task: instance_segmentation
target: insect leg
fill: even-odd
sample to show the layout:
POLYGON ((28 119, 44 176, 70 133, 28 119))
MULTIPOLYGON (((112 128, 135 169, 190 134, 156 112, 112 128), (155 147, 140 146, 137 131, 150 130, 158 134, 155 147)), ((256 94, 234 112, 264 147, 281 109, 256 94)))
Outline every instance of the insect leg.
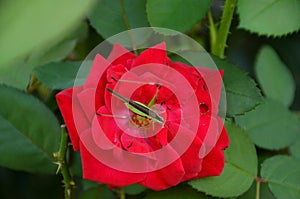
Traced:
POLYGON ((96 115, 100 116, 109 117, 115 118, 126 119, 131 118, 128 116, 120 116, 108 114, 104 114, 96 112, 96 115))

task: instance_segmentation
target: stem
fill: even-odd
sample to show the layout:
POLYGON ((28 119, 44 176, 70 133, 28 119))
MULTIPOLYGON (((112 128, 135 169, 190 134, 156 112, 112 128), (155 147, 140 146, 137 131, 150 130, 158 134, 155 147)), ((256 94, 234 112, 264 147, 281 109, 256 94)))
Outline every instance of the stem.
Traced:
POLYGON ((119 2, 123 18, 125 25, 127 29, 128 34, 131 44, 133 50, 136 55, 138 54, 137 52, 136 45, 134 41, 133 37, 130 30, 131 30, 126 14, 124 7, 123 2, 122 0, 119 0, 119 2))
POLYGON ((126 194, 124 188, 119 188, 119 193, 120 199, 126 199, 126 194))
POLYGON ((260 185, 261 181, 257 181, 256 184, 256 199, 260 199, 260 185))
POLYGON ((34 92, 41 84, 41 82, 36 81, 36 78, 34 74, 32 74, 30 78, 30 80, 29 85, 27 89, 27 93, 30 94, 34 92))
POLYGON ((65 185, 65 192, 64 190, 65 195, 65 199, 70 199, 71 197, 72 189, 75 185, 75 183, 71 176, 70 172, 68 168, 66 156, 68 147, 68 135, 66 131, 65 125, 61 125, 61 141, 59 151, 56 153, 54 153, 54 157, 56 157, 58 161, 57 164, 59 165, 58 167, 58 171, 61 170, 61 173, 63 177, 64 187, 65 185))
POLYGON ((300 111, 293 111, 294 115, 298 118, 300 118, 300 111))
POLYGON ((256 185, 256 199, 260 199, 260 187, 261 183, 265 183, 268 182, 264 179, 257 176, 255 177, 256 185))
POLYGON ((212 47, 212 53, 220 57, 220 58, 224 58, 225 57, 224 55, 226 44, 227 39, 234 12, 236 1, 237 0, 226 0, 224 7, 223 15, 222 16, 219 30, 218 31, 217 38, 217 42, 214 44, 216 45, 212 47))
POLYGON ((209 25, 210 41, 211 51, 214 52, 217 50, 215 49, 217 44, 217 31, 216 26, 213 19, 211 11, 208 12, 209 25))

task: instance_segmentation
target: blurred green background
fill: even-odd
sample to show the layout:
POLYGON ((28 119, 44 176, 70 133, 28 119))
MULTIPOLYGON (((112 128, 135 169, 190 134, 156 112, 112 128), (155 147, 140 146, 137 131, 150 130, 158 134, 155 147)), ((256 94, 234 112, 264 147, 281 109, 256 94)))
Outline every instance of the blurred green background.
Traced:
MULTIPOLYGON (((28 92, 36 79, 32 78, 32 72, 34 68, 53 62, 66 61, 82 61, 88 53, 103 40, 112 35, 127 28, 124 23, 120 26, 118 19, 122 17, 122 11, 119 0, 112 3, 108 1, 80 0, 54 0, 50 1, 30 0, 0 0, 0 82, 28 92)), ((256 78, 254 67, 257 54, 263 45, 271 45, 291 73, 296 87, 294 100, 290 108, 295 112, 299 113, 300 107, 300 32, 287 33, 281 36, 264 36, 239 28, 239 16, 236 11, 233 21, 225 55, 227 59, 249 73, 250 77, 256 78)), ((0 167, 0 198, 31 198, 63 198, 62 180, 61 175, 32 174, 0 167)), ((198 41, 209 51, 209 38, 208 19, 205 15, 208 9, 204 9, 202 17, 184 31, 184 32, 198 41)), ((41 99, 56 115, 62 123, 54 97, 56 91, 42 86, 37 88, 32 94, 41 99)), ((128 8, 131 12, 128 17, 130 21, 138 27, 152 25, 143 19, 145 11, 133 6, 128 8)), ((220 0, 206 1, 216 21, 221 17, 224 1, 220 0)), ((132 5, 144 6, 147 0, 142 0, 132 5)), ((78 178, 77 191, 80 195, 82 184, 78 178)), ((130 5, 130 1, 124 1, 125 7, 130 5)), ((185 18, 184 14, 179 17, 185 18)))

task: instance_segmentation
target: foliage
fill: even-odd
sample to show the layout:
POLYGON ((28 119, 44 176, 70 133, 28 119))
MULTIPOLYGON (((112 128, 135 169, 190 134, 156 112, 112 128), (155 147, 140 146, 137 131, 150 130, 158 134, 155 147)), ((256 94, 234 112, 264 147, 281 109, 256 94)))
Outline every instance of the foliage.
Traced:
MULTIPOLYGON (((106 186, 82 180, 80 158, 74 151, 68 150, 66 159, 72 175, 76 182, 75 198, 116 198, 126 196, 130 198, 215 198, 258 198, 258 195, 273 198, 300 198, 300 172, 299 168, 300 140, 300 121, 299 117, 300 103, 300 60, 299 55, 300 47, 300 2, 296 0, 271 0, 267 1, 253 0, 226 0, 226 6, 222 0, 211 1, 183 0, 90 0, 82 1, 76 0, 54 1, 21 0, 13 1, 5 0, 0 2, 0 23, 1 27, 0 38, 0 150, 1 154, 0 169, 0 198, 12 196, 21 197, 24 192, 24 198, 39 198, 63 196, 60 180, 60 175, 56 175, 57 164, 53 154, 59 150, 60 138, 60 126, 63 122, 55 100, 55 95, 59 90, 72 87, 83 58, 100 42, 114 35, 132 28, 155 26, 172 29, 185 33, 203 45, 205 49, 213 54, 212 58, 219 69, 224 69, 224 88, 226 92, 226 126, 230 139, 230 146, 225 150, 226 161, 225 168, 220 176, 205 178, 187 182, 167 190, 156 192, 137 185, 128 186, 123 190, 111 189, 106 186), (29 185, 36 182, 46 191, 40 192, 29 185), (235 9, 232 17, 227 9, 235 9), (228 46, 225 50, 217 45, 228 46), (231 24, 230 32, 225 28, 231 24), (49 179, 56 185, 49 185, 49 179), (20 189, 18 194, 15 189, 20 189)), ((157 35, 167 34, 161 30, 157 35)))
POLYGON ((244 28, 252 32, 257 33, 261 35, 274 36, 280 36, 285 35, 298 30, 300 27, 300 2, 295 0, 296 1, 282 0, 272 0, 266 1, 254 0, 250 1, 244 0, 238 0, 238 12, 240 16, 240 22, 239 27, 244 28), (275 22, 277 23, 272 23, 272 21, 275 22))
POLYGON ((256 151, 254 145, 251 141, 247 136, 243 130, 233 125, 234 124, 227 123, 226 128, 228 131, 231 144, 228 148, 225 153, 225 157, 226 161, 225 167, 221 175, 217 177, 212 177, 204 178, 192 181, 190 183, 194 188, 207 194, 220 197, 231 197, 240 195, 250 188, 250 187, 253 182, 254 178, 257 174, 257 158, 256 151), (233 186, 236 189, 232 189, 233 186))

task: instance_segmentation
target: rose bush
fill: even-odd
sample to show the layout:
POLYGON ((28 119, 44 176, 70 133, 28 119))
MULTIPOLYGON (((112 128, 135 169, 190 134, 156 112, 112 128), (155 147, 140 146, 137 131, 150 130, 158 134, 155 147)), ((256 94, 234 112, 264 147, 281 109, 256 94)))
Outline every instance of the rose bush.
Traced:
MULTIPOLYGON (((71 88, 62 91, 56 95, 57 102, 62 113, 65 122, 75 151, 80 151, 82 160, 84 178, 117 187, 127 186, 136 183, 155 190, 162 190, 176 185, 183 181, 210 176, 216 176, 221 174, 225 163, 223 150, 230 144, 222 120, 217 115, 222 83, 221 78, 223 71, 197 67, 197 69, 180 62, 173 62, 167 56, 164 42, 146 50, 137 56, 115 43, 112 51, 106 60, 101 55, 96 56, 84 85, 71 88), (131 72, 143 65, 152 64, 152 69, 156 65, 174 70, 187 80, 197 102, 198 108, 189 112, 188 120, 197 122, 196 132, 190 132, 188 128, 183 128, 181 135, 183 139, 190 138, 191 142, 181 154, 171 144, 184 122, 181 118, 183 111, 182 103, 172 88, 162 84, 150 84, 145 82, 158 80, 157 76, 161 75, 161 71, 153 72, 146 71, 141 75, 131 72), (164 119, 164 124, 157 124, 149 118, 145 118, 128 110, 127 106, 116 105, 119 115, 113 111, 114 102, 118 104, 118 100, 108 92, 107 88, 117 91, 122 78, 126 74, 136 77, 138 87, 127 97, 146 105, 153 104, 151 108, 160 108, 164 119), (126 160, 128 153, 142 157, 153 152, 158 152, 167 147, 170 153, 175 154, 175 159, 161 168, 133 172, 119 169, 101 160, 101 156, 105 156, 109 159, 120 164, 127 164, 127 167, 135 167, 137 162, 130 164, 126 160), (155 134, 144 137, 134 136, 134 132, 138 130, 142 134, 155 126, 155 134), (119 123, 123 123, 123 127, 119 123)), ((181 85, 177 78, 173 78, 176 88, 181 85)), ((123 80, 123 84, 131 85, 136 83, 123 80)), ((138 164, 148 164, 142 161, 138 164)))

